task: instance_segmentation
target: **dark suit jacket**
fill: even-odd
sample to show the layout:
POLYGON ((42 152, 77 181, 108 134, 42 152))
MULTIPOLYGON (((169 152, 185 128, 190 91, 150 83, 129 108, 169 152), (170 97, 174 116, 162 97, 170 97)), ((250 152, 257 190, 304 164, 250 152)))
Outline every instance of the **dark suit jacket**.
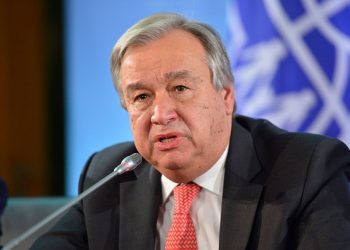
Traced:
MULTIPOLYGON (((350 164, 350 154, 348 148, 337 140, 315 135, 287 132, 277 128, 265 120, 255 120, 239 116, 234 119, 225 172, 220 233, 220 249, 261 249, 265 250, 284 249, 314 249, 341 250, 350 249, 350 201, 348 179, 350 164)), ((162 200, 160 182, 160 174, 151 167, 149 163, 144 161, 135 170, 116 177, 85 199, 81 204, 70 210, 66 216, 47 234, 40 238, 31 249, 91 249, 154 250, 158 210, 162 200)), ((132 143, 124 143, 106 149, 92 156, 82 172, 80 183, 80 191, 84 190, 112 171, 124 157, 136 151, 132 143)))

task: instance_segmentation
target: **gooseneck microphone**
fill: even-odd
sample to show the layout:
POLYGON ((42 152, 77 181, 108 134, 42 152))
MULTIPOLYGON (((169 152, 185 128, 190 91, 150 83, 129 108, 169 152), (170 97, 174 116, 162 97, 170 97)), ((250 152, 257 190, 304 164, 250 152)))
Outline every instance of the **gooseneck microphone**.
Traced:
POLYGON ((41 221, 30 228, 18 237, 12 240, 1 249, 4 250, 9 250, 15 247, 24 240, 33 234, 42 227, 49 223, 51 221, 59 216, 68 209, 70 208, 88 195, 93 192, 101 186, 117 175, 120 175, 124 173, 132 170, 136 168, 142 161, 142 157, 137 153, 135 153, 129 156, 128 156, 122 160, 121 164, 116 167, 113 172, 103 178, 92 186, 87 189, 71 201, 51 214, 41 221))
POLYGON ((122 160, 121 164, 117 166, 111 174, 116 173, 116 175, 120 175, 126 172, 131 171, 137 167, 142 161, 142 157, 138 153, 134 153, 131 155, 126 157, 122 160))

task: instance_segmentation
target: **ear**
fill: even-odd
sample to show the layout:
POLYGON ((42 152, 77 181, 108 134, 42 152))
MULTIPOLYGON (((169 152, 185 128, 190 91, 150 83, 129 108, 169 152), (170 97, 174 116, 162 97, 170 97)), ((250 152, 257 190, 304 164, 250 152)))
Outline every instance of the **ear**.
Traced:
POLYGON ((222 91, 222 95, 224 102, 224 104, 226 108, 226 114, 231 115, 233 113, 234 107, 234 92, 233 87, 231 84, 230 86, 226 86, 220 91, 222 91))

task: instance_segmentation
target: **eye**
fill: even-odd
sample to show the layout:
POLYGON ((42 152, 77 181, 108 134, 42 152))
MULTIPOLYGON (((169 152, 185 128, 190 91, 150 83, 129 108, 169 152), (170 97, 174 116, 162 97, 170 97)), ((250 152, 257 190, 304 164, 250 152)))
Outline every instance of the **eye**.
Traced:
POLYGON ((189 89, 189 88, 183 85, 177 85, 176 87, 175 85, 175 90, 178 92, 182 92, 188 89, 189 89))
POLYGON ((136 102, 140 101, 141 102, 145 101, 149 96, 147 94, 143 93, 144 94, 140 94, 135 97, 134 100, 136 102))

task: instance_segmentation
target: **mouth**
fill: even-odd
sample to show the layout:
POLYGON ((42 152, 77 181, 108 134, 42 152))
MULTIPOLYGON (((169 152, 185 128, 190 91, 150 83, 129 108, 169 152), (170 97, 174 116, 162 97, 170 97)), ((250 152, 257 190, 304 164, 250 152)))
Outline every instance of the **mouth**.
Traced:
POLYGON ((162 134, 157 136, 155 142, 155 146, 158 150, 163 151, 174 149, 178 147, 181 143, 182 141, 182 137, 180 134, 176 133, 170 133, 166 134, 162 134))
POLYGON ((178 137, 176 136, 170 136, 168 137, 162 137, 158 138, 158 141, 162 143, 167 143, 173 141, 178 137))

